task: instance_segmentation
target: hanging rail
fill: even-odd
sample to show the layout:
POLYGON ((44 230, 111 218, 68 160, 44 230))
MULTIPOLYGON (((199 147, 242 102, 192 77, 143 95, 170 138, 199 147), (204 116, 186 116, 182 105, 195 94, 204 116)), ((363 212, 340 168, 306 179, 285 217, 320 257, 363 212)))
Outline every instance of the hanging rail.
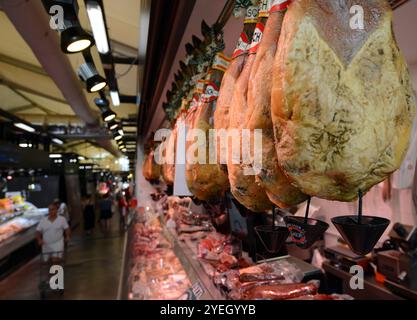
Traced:
POLYGON ((231 16, 232 15, 236 0, 227 0, 227 1, 218 18, 216 22, 216 25, 220 27, 220 29, 223 29, 225 25, 231 16))
POLYGON ((396 9, 402 5, 408 2, 410 0, 389 0, 389 4, 390 4, 393 10, 396 9))

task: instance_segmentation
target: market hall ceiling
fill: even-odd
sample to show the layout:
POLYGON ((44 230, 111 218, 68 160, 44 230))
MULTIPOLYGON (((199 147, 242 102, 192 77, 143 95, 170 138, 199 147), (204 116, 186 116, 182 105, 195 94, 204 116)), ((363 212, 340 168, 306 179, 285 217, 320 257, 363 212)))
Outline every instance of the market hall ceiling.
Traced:
MULTIPOLYGON (((30 122, 31 120, 39 122, 42 117, 51 124, 81 123, 55 83, 47 74, 30 48, 15 28, 2 8, 6 2, 2 0, 0 4, 0 58, 0 92, 1 104, 0 108, 19 116, 30 122)), ((103 2, 113 56, 120 57, 136 57, 137 61, 132 64, 115 64, 115 69, 118 88, 121 95, 132 96, 138 96, 143 69, 144 54, 138 51, 140 43, 144 42, 140 28, 141 24, 141 8, 146 7, 146 1, 136 0, 113 1, 105 0, 103 2)), ((120 119, 136 118, 137 112, 136 100, 129 103, 122 102, 119 106, 113 108, 120 119)), ((79 9, 79 18, 81 25, 87 32, 91 32, 84 1, 78 1, 79 9)), ((67 55, 75 75, 79 67, 84 61, 81 53, 67 55)), ((83 87, 83 92, 92 112, 99 117, 99 111, 94 104, 94 99, 99 95, 88 93, 83 87)), ((92 47, 91 53, 99 74, 105 75, 96 47, 92 47)), ((83 86, 80 80, 78 85, 83 86)))

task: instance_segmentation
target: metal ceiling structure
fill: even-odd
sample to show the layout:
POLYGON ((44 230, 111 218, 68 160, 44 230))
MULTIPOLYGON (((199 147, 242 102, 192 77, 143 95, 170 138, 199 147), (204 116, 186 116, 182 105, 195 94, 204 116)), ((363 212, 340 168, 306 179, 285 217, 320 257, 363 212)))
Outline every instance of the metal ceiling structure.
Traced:
MULTIPOLYGON (((77 126, 85 126, 82 120, 78 117, 70 106, 70 99, 65 94, 69 84, 57 86, 56 82, 51 77, 51 72, 41 63, 42 57, 37 55, 28 38, 22 36, 17 30, 16 21, 11 21, 8 5, 14 5, 13 10, 20 10, 19 6, 36 5, 35 10, 25 10, 30 13, 32 22, 40 8, 40 1, 16 2, 12 0, 0 0, 0 36, 3 40, 0 44, 0 98, 2 102, 1 108, 7 112, 17 116, 23 120, 48 129, 58 125, 77 126)), ((92 47, 91 53, 99 73, 109 76, 111 87, 119 89, 121 105, 114 108, 122 123, 132 121, 136 124, 139 97, 143 74, 143 64, 145 59, 150 8, 150 0, 126 0, 122 1, 100 0, 99 2, 103 7, 110 45, 112 49, 112 54, 103 57, 98 53, 96 48, 92 47), (112 67, 109 74, 109 63, 112 67)), ((85 134, 80 135, 58 135, 63 139, 67 139, 64 146, 54 145, 55 150, 61 149, 80 154, 88 158, 97 155, 104 156, 114 163, 115 156, 118 152, 114 155, 101 149, 104 147, 109 150, 117 150, 117 146, 113 141, 112 146, 102 142, 111 138, 105 129, 96 129, 86 128, 85 134)), ((99 116, 99 111, 94 104, 94 99, 98 95, 91 94, 82 89, 82 95, 89 113, 96 120, 99 116)), ((82 54, 74 54, 65 56, 68 61, 67 73, 71 72, 75 78, 79 65, 84 62, 82 54)), ((91 34, 91 29, 86 11, 85 1, 78 0, 79 10, 79 19, 82 27, 91 34)), ((59 37, 56 31, 44 29, 52 37, 59 37)), ((79 88, 82 88, 82 82, 76 79, 79 88)), ((109 100, 109 94, 107 89, 104 96, 109 100)), ((72 105, 80 106, 80 102, 72 105)), ((32 34, 37 30, 33 29, 32 34)))

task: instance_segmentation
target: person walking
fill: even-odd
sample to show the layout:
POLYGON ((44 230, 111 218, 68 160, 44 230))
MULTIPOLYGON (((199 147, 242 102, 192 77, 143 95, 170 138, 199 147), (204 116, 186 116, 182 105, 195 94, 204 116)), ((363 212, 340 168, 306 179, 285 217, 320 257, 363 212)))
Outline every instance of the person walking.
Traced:
POLYGON ((124 192, 121 192, 119 196, 118 204, 119 212, 119 225, 120 231, 124 231, 126 226, 126 221, 128 210, 128 203, 124 194, 124 192))
POLYGON ((70 219, 68 207, 65 202, 64 202, 57 198, 58 199, 55 199, 53 203, 57 206, 58 211, 58 215, 64 217, 69 225, 71 225, 70 223, 70 219))
POLYGON ((85 202, 83 211, 84 227, 84 231, 85 229, 87 235, 91 234, 95 227, 95 207, 91 195, 87 195, 85 199, 85 202))
POLYGON ((63 259, 64 246, 64 242, 68 242, 71 236, 71 232, 67 220, 63 216, 59 216, 56 204, 53 203, 48 206, 48 216, 43 218, 39 223, 36 229, 36 238, 38 243, 42 248, 42 252, 45 262, 49 261, 54 262, 58 262, 63 259))
POLYGON ((100 212, 100 222, 103 234, 104 233, 108 233, 110 230, 110 221, 112 217, 112 210, 113 202, 110 196, 109 192, 108 191, 99 202, 98 204, 100 212))

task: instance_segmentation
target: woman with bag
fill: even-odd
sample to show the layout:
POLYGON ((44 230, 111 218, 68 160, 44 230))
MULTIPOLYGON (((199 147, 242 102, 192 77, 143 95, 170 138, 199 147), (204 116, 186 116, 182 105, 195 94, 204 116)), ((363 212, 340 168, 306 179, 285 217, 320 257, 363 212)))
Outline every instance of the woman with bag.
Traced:
POLYGON ((112 210, 113 202, 110 196, 109 192, 108 191, 98 203, 100 212, 100 221, 103 234, 104 233, 108 233, 110 230, 110 224, 112 216, 112 210))

